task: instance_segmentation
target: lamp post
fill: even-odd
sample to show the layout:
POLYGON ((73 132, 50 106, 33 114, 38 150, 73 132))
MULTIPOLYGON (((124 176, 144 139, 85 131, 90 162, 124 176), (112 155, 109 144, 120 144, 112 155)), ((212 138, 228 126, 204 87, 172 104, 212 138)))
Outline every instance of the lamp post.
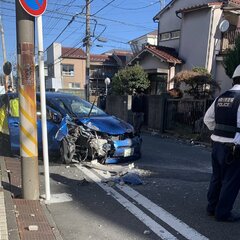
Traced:
POLYGON ((110 78, 106 77, 108 78, 105 78, 106 92, 106 96, 108 93, 108 85, 109 85, 111 81, 110 78))

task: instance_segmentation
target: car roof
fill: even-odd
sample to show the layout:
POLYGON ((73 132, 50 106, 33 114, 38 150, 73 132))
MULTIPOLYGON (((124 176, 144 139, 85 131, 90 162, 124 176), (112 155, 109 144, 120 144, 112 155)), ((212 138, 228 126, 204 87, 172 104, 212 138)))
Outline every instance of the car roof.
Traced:
MULTIPOLYGON (((80 97, 69 93, 57 92, 46 92, 46 99, 51 99, 56 97, 67 98, 78 98, 83 99, 80 97)), ((38 91, 36 95, 37 97, 38 102, 40 98, 40 94, 38 91)))

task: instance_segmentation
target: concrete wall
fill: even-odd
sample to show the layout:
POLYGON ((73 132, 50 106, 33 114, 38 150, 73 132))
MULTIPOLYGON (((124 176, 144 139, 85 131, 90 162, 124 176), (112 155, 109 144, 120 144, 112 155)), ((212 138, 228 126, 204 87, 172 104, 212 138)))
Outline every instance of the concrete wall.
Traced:
POLYGON ((108 114, 116 116, 123 120, 128 121, 126 122, 131 122, 128 116, 128 96, 124 96, 108 95, 106 101, 106 111, 108 114))
MULTIPOLYGON (((164 128, 164 119, 166 95, 162 94, 163 95, 154 95, 156 96, 151 95, 145 96, 146 102, 146 109, 144 122, 146 126, 150 129, 152 129, 156 130, 160 132, 163 132, 164 128)), ((132 124, 131 100, 133 98, 130 96, 117 96, 109 95, 108 97, 107 95, 106 108, 106 112, 109 114, 114 115, 132 124)))

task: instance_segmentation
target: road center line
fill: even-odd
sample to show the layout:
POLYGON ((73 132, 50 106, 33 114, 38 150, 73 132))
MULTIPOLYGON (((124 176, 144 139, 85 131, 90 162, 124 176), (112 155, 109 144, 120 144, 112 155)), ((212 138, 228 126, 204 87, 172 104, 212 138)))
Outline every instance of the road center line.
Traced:
POLYGON ((111 187, 109 187, 106 183, 102 183, 100 178, 97 176, 92 172, 86 168, 77 164, 75 166, 79 169, 87 176, 97 184, 104 190, 108 193, 123 206, 129 211, 150 229, 158 236, 162 239, 165 240, 177 240, 177 238, 160 225, 133 204, 128 200, 111 187))
MULTIPOLYGON (((206 240, 209 239, 199 233, 195 230, 168 212, 142 195, 141 194, 130 187, 125 185, 122 186, 116 183, 116 187, 122 191, 127 195, 133 199, 133 200, 141 205, 161 220, 167 224, 186 238, 190 240, 206 240)), ((105 179, 106 179, 106 175, 101 171, 97 170, 93 170, 95 171, 101 176, 105 179)))

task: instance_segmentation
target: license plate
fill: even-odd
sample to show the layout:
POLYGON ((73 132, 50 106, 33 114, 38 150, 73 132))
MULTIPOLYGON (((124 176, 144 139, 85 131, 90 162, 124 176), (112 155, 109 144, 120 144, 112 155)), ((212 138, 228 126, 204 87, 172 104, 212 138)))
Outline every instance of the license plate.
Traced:
POLYGON ((134 149, 132 148, 127 148, 129 149, 125 149, 124 152, 124 157, 128 157, 132 155, 133 155, 134 149))

